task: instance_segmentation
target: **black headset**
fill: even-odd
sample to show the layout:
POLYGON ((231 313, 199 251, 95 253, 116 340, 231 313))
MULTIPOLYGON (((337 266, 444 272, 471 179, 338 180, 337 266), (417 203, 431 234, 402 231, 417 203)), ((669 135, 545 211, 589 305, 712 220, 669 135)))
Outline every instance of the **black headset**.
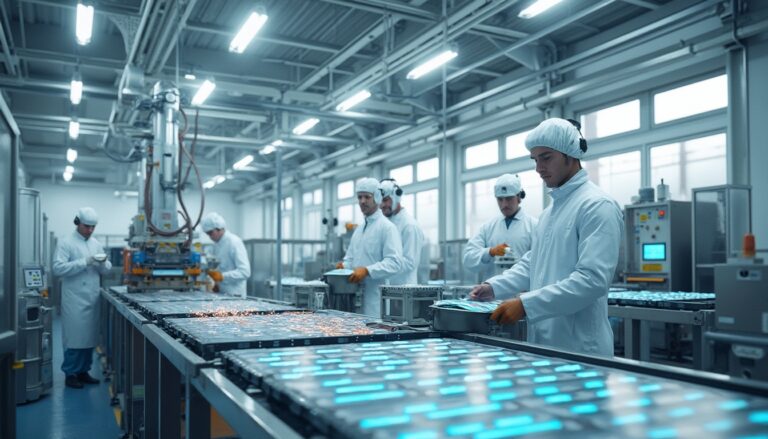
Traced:
MULTIPOLYGON (((395 179, 391 178, 385 178, 379 181, 382 183, 386 181, 390 181, 393 182, 395 189, 395 195, 399 197, 403 195, 403 191, 397 183, 395 179)), ((382 190, 382 194, 383 196, 383 192, 382 190)))
POLYGON ((80 225, 81 222, 80 221, 79 217, 76 216, 74 219, 74 224, 76 225, 80 225))
POLYGON ((588 148, 586 139, 583 136, 580 130, 581 128, 581 124, 577 121, 573 119, 565 119, 569 122, 576 128, 579 133, 580 138, 579 141, 579 146, 582 152, 585 154, 588 148))

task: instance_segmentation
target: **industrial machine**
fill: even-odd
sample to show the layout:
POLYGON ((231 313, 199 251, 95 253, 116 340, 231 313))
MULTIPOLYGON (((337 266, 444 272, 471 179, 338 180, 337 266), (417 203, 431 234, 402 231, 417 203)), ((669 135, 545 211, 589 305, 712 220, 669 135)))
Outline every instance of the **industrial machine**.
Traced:
POLYGON ((716 324, 717 332, 708 334, 709 338, 728 345, 728 370, 730 375, 739 377, 763 380, 768 380, 768 265, 761 264, 759 260, 743 260, 731 260, 731 262, 714 266, 714 275, 716 295, 716 324))
POLYGON ((691 202, 666 200, 662 202, 651 202, 625 206, 625 283, 642 289, 658 291, 691 291, 691 202))
POLYGON ((429 285, 385 285, 378 287, 381 294, 381 317, 383 321, 403 323, 411 325, 429 325, 430 321, 429 307, 435 302, 440 300, 443 290, 443 286, 429 285))
POLYGON ((184 147, 183 140, 186 129, 186 116, 180 106, 179 90, 171 83, 160 81, 154 85, 150 99, 139 105, 151 115, 153 130, 151 141, 145 143, 144 158, 142 162, 137 215, 133 217, 129 232, 128 248, 123 256, 124 280, 131 291, 143 291, 164 289, 187 290, 199 287, 203 284, 199 277, 202 273, 200 249, 193 246, 193 233, 202 215, 202 195, 200 210, 196 220, 189 215, 183 197, 183 192, 193 169, 197 178, 197 182, 201 184, 199 173, 190 153, 184 147), (180 119, 185 119, 184 129, 179 131, 180 119), (189 160, 185 170, 184 165, 185 157, 189 160), (179 225, 179 215, 184 222, 179 225))

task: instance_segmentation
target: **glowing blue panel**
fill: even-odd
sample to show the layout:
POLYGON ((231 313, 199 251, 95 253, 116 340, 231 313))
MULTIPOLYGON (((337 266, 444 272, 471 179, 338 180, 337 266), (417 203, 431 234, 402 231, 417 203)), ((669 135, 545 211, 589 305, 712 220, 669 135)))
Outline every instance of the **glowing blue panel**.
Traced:
POLYGON ((362 419, 359 424, 361 428, 366 429, 384 427, 395 425, 405 424, 410 422, 410 416, 406 415, 401 415, 397 416, 391 416, 374 418, 370 418, 362 419))
POLYGON ((688 407, 679 407, 668 412, 668 416, 675 418, 677 418, 689 416, 694 414, 694 410, 692 408, 688 407))
POLYGON ((426 404, 421 404, 409 406, 404 407, 403 411, 407 414, 423 413, 437 410, 437 405, 434 403, 424 403, 426 404))
POLYGON ((613 419, 613 425, 618 426, 629 424, 643 423, 647 422, 647 416, 642 413, 633 414, 619 417, 613 419))
POLYGON ((517 396, 515 392, 498 392, 490 395, 489 398, 490 400, 495 402, 515 399, 517 396))
POLYGON ((661 428, 657 429, 651 430, 647 432, 647 437, 651 439, 665 439, 674 438, 678 437, 678 433, 676 429, 672 428, 661 428))
POLYGON ((455 425, 448 426, 446 429, 446 433, 450 436, 461 436, 476 433, 485 430, 485 425, 481 422, 476 422, 474 423, 455 425))
POLYGON ((709 431, 720 432, 729 430, 733 428, 733 423, 728 420, 721 420, 719 421, 711 422, 704 425, 704 428, 709 431))
POLYGON ((589 403, 587 404, 583 404, 575 405, 571 407, 571 412, 577 414, 588 414, 597 413, 599 410, 598 406, 594 404, 589 403))
POLYGON ((303 377, 304 375, 300 373, 292 373, 288 374, 284 374, 280 375, 281 378, 287 380, 293 380, 298 379, 303 377))
POLYGON ((392 371, 397 369, 397 367, 392 365, 389 365, 385 366, 377 366, 376 369, 378 371, 392 371))
POLYGON ((557 387, 553 386, 542 386, 544 387, 539 387, 534 390, 534 393, 539 396, 550 395, 554 394, 559 393, 559 389, 557 387))
POLYGON ((258 359, 259 362, 271 362, 280 361, 280 358, 275 356, 272 356, 268 357, 263 357, 258 359))
POLYGON ((689 393, 684 396, 684 400, 690 401, 699 400, 705 397, 704 393, 700 392, 695 392, 693 393, 689 393))
POLYGON ((619 381, 623 383, 633 383, 637 381, 637 378, 634 376, 623 376, 619 378, 619 381))
POLYGON ((311 374, 314 376, 318 376, 337 375, 342 375, 347 373, 347 371, 343 369, 333 369, 331 370, 326 370, 314 372, 311 374))
POLYGON ((476 356, 481 357, 485 357, 504 356, 506 352, 500 351, 490 351, 488 352, 481 352, 476 356))
POLYGON ((360 357, 360 361, 377 361, 388 360, 390 356, 384 355, 371 355, 367 356, 360 357))
POLYGON ((419 386, 428 386, 439 385, 443 383, 443 380, 439 378, 435 378, 431 379, 426 379, 418 381, 417 384, 419 386))
POLYGON ((340 394, 344 394, 360 392, 366 392, 384 390, 386 385, 382 384, 370 384, 368 385, 361 385, 355 386, 339 387, 335 389, 335 393, 340 394))
POLYGON ((661 390, 662 386, 659 384, 653 383, 655 384, 648 384, 642 385, 638 387, 638 390, 645 393, 659 391, 657 390, 661 390))
POLYGON ((493 364, 485 366, 487 367, 485 368, 490 371, 505 370, 506 370, 510 368, 510 366, 506 364, 493 364))
POLYGON ((533 381, 536 383, 542 383, 553 382, 557 381, 557 377, 554 375, 549 375, 545 376, 539 376, 534 378, 533 381))
POLYGON ((436 439, 438 436, 437 432, 433 431, 420 431, 418 432, 412 432, 402 433, 398 435, 397 439, 436 439))
POLYGON ((413 374, 410 372, 400 372, 398 373, 394 373, 386 374, 384 377, 385 380, 398 380, 411 378, 413 374))
POLYGON ((572 396, 569 394, 556 394, 558 395, 553 395, 545 397, 545 401, 550 404, 554 404, 568 402, 572 401, 572 396))
POLYGON ((456 355, 460 354, 464 354, 468 353, 468 350, 464 349, 454 349, 449 351, 449 354, 456 355))
POLYGON ((768 411, 756 411, 749 414, 749 421, 756 424, 768 424, 768 411))
POLYGON ((530 364, 535 367, 543 367, 551 365, 551 362, 547 360, 541 360, 533 362, 530 364))
POLYGON ((574 372, 582 369, 582 366, 577 364, 568 364, 570 365, 565 365, 559 366, 555 368, 555 372, 574 372))
POLYGON ((408 360, 402 359, 398 359, 396 360, 388 360, 383 362, 384 365, 401 365, 410 364, 410 361, 408 360))
POLYGON ((454 369, 449 369, 448 372, 449 375, 458 375, 465 374, 469 372, 469 369, 465 368, 452 368, 454 369))
POLYGON ((732 400, 721 403, 719 406, 722 410, 731 411, 738 410, 747 407, 748 403, 744 400, 732 400))
POLYGON ((533 369, 524 369, 516 372, 515 373, 516 375, 521 376, 529 376, 537 374, 535 373, 537 372, 533 369))
POLYGON ((522 415, 518 416, 503 418, 499 419, 494 422, 494 425, 499 428, 513 427, 527 425, 534 423, 534 418, 529 415, 522 415))
POLYGON ((596 377, 600 375, 598 372, 594 371, 583 371, 585 372, 580 372, 576 374, 577 377, 582 378, 589 378, 596 377))
POLYGON ((511 387, 513 384, 511 380, 499 380, 495 381, 492 381, 488 383, 488 388, 492 389, 496 389, 503 388, 511 387))
POLYGON ((352 380, 348 378, 342 378, 344 379, 331 380, 323 381, 322 384, 323 387, 332 387, 350 384, 352 383, 352 380))
POLYGON ((651 405, 651 400, 647 398, 642 398, 640 399, 628 401, 625 405, 629 407, 645 407, 651 405))
POLYGON ((352 363, 342 363, 338 365, 338 367, 343 368, 362 368, 366 366, 366 364, 361 362, 354 362, 352 363))
POLYGON ((458 362, 461 364, 472 364, 481 363, 484 361, 477 358, 470 358, 466 359, 463 359, 458 362))
POLYGON ((493 439, 527 435, 540 432, 560 430, 562 429, 562 425, 560 421, 556 420, 546 422, 517 427, 513 427, 478 433, 475 437, 477 439, 493 439))
POLYGON ((398 390, 394 390, 388 391, 370 393, 350 395, 340 396, 335 398, 335 403, 340 404, 363 402, 367 402, 381 400, 401 398, 401 397, 405 396, 405 392, 398 390))
POLYGON ((503 361, 506 362, 519 360, 519 357, 515 356, 503 356, 499 358, 499 361, 503 361))
POLYGON ((431 357, 426 360, 431 361, 435 361, 439 362, 446 361, 450 360, 450 357, 444 356, 440 356, 436 357, 431 357))
POLYGON ((442 388, 438 391, 443 395, 448 395, 461 394, 466 392, 466 387, 461 385, 456 385, 454 386, 450 386, 443 388, 442 388))
POLYGON ((432 420, 449 418, 454 417, 471 415, 492 412, 501 410, 501 404, 495 403, 489 404, 468 406, 435 411, 427 414, 427 418, 432 420))
POLYGON ((606 389, 602 389, 595 392, 595 396, 599 398, 605 398, 614 395, 615 392, 611 391, 613 390, 606 389))
POLYGON ((592 389, 601 388, 605 387, 605 383, 603 381, 599 380, 594 380, 592 381, 588 381, 583 384, 584 388, 587 389, 592 389))

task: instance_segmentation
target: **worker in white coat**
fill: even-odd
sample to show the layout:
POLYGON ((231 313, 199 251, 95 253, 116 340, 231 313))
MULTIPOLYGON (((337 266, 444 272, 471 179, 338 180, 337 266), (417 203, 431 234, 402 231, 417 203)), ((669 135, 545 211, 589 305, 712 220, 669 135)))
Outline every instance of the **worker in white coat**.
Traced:
POLYGON ((219 263, 217 269, 208 270, 207 274, 215 281, 220 293, 246 298, 246 283, 251 273, 250 262, 242 239, 231 231, 227 230, 224 218, 216 212, 210 212, 204 216, 201 222, 202 229, 215 242, 212 253, 219 263))
POLYGON ((527 214, 520 204, 525 195, 519 175, 504 174, 497 179, 494 185, 494 192, 501 215, 484 224, 476 235, 470 239, 463 253, 463 262, 465 267, 472 271, 479 272, 482 280, 486 280, 498 273, 494 263, 494 257, 509 254, 516 259, 521 258, 531 247, 533 231, 538 222, 536 218, 527 214))
POLYGON ((474 288, 470 295, 474 300, 506 299, 490 317, 502 324, 515 322, 525 316, 528 327, 528 341, 570 351, 594 355, 613 356, 613 336, 608 317, 607 294, 619 256, 620 245, 623 235, 622 211, 616 201, 589 180, 586 171, 581 168, 580 161, 587 149, 587 142, 581 135, 579 122, 555 118, 544 121, 527 136, 526 146, 536 164, 536 170, 551 191, 552 203, 543 213, 534 232, 532 248, 517 264, 503 273, 474 288))
POLYGON ((98 344, 99 322, 100 274, 104 274, 112 267, 101 244, 91 236, 98 222, 97 212, 89 207, 84 207, 79 209, 74 220, 77 229, 70 235, 63 237, 59 242, 55 252, 53 264, 53 274, 62 280, 61 315, 61 321, 64 352, 64 360, 61 367, 66 376, 65 385, 71 388, 83 388, 85 384, 94 384, 100 382, 88 373, 92 365, 93 349, 98 344))
POLYGON ((387 284, 387 280, 401 271, 402 267, 402 246, 400 236, 396 226, 384 217, 379 207, 383 197, 378 180, 371 178, 364 178, 357 182, 357 192, 358 204, 365 218, 365 223, 355 229, 343 261, 336 268, 346 268, 355 270, 348 280, 353 283, 363 283, 363 314, 376 318, 381 318, 381 302, 379 286, 387 284))
POLYGON ((399 231, 403 250, 402 255, 402 261, 403 265, 400 272, 389 279, 390 285, 418 285, 418 269, 425 238, 423 232, 414 218, 400 203, 403 192, 394 179, 383 179, 380 184, 383 197, 380 207, 383 214, 396 226, 399 231))

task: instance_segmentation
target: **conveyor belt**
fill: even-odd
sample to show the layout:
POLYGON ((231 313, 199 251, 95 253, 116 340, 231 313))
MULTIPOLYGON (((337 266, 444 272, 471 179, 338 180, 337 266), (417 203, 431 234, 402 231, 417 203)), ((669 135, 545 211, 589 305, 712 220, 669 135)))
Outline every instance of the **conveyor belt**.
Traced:
POLYGON ((715 306, 715 294, 709 293, 685 292, 663 292, 641 291, 613 291, 608 293, 608 301, 609 305, 619 305, 684 310, 690 310, 713 309, 715 306))
POLYGON ((133 304, 148 302, 165 302, 188 301, 207 301, 230 300, 236 300, 241 298, 222 294, 200 292, 196 291, 190 292, 162 291, 157 292, 143 293, 117 293, 118 297, 127 302, 133 304))
POLYGON ((610 368, 546 357, 457 339, 433 339, 274 349, 225 351, 221 354, 227 370, 264 390, 273 401, 282 402, 328 437, 421 438, 468 438, 485 439, 522 436, 529 437, 651 438, 698 437, 704 438, 763 437, 768 431, 768 398, 712 388, 610 368))
POLYGON ((142 302, 135 305, 147 317, 158 320, 170 318, 216 316, 232 316, 259 313, 271 313, 291 311, 301 311, 296 307, 255 299, 238 299, 234 300, 208 301, 195 300, 191 301, 156 302, 142 302))
MULTIPOLYGON (((217 352, 228 349, 280 347, 345 343, 384 340, 401 340, 418 337, 424 337, 425 331, 401 330, 393 331, 392 327, 378 324, 376 320, 360 315, 329 310, 308 313, 297 313, 289 312, 277 314, 248 315, 224 317, 172 318, 164 320, 165 327, 173 336, 181 339, 199 355, 207 359, 213 358, 217 352)), ((426 333, 435 336, 438 333, 426 333)))

